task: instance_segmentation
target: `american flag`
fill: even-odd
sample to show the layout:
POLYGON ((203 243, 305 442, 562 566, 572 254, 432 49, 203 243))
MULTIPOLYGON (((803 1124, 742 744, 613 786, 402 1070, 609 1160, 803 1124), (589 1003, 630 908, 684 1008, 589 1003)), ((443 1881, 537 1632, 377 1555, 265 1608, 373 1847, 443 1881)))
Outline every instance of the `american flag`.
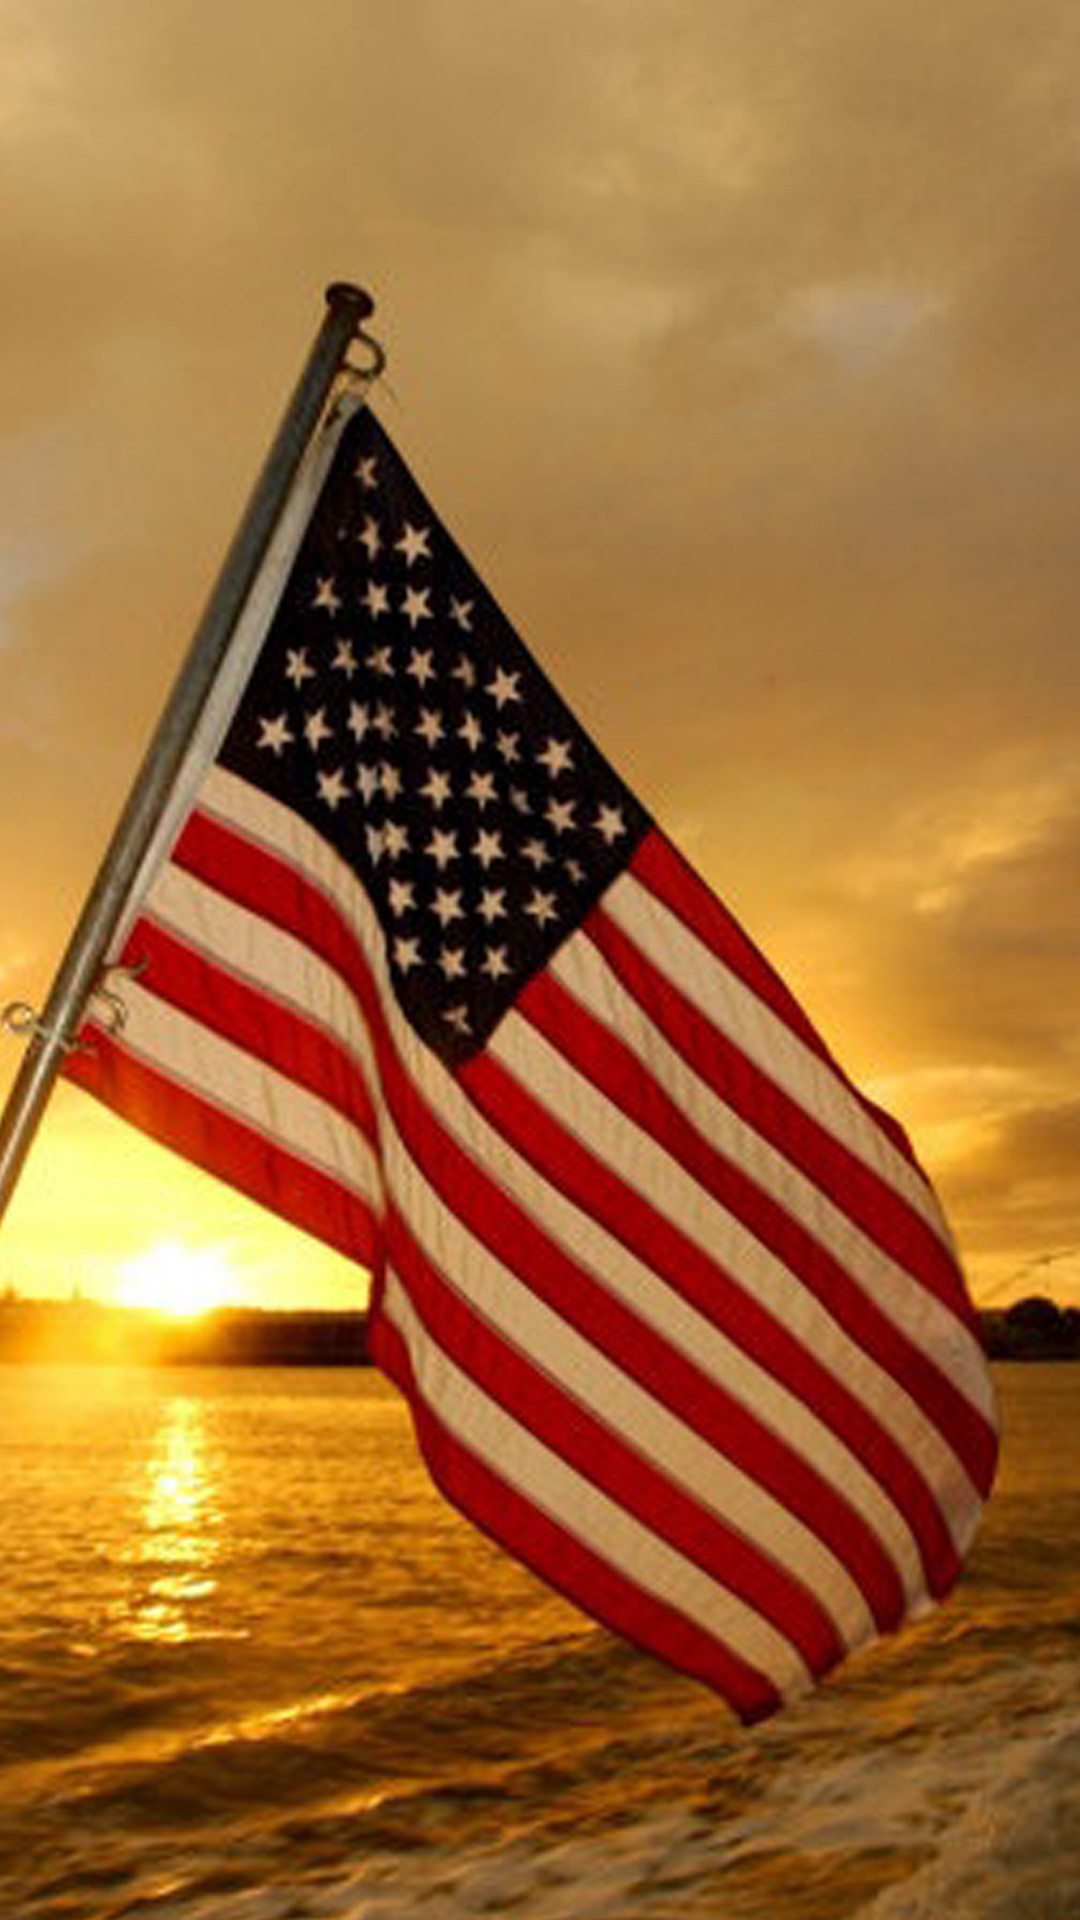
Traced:
POLYGON ((900 1129, 855 1090, 771 968, 593 745, 460 552, 369 408, 342 427, 274 613, 130 922, 119 960, 132 969, 121 1033, 92 1018, 68 1074, 146 1131, 349 1255, 373 1274, 370 1351, 408 1398, 422 1452, 437 1483, 483 1529, 599 1621, 717 1689, 746 1721, 764 1716, 868 1641, 944 1596, 956 1579, 995 1468, 994 1403, 976 1326, 941 1210, 900 1129))

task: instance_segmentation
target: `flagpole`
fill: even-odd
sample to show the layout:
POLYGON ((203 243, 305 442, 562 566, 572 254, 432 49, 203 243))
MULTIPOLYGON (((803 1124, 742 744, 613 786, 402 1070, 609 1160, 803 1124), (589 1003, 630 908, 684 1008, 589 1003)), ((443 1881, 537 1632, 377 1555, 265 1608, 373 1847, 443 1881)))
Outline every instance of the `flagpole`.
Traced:
POLYGON ((30 1031, 30 1039, 0 1121, 0 1219, 5 1212, 61 1066, 101 972, 103 961, 195 724, 229 645, 233 629, 256 577, 296 473, 350 345, 375 307, 370 295, 349 283, 335 283, 326 290, 327 310, 191 642, 184 665, 168 699, 40 1016, 27 1009, 8 1009, 10 1028, 30 1031))

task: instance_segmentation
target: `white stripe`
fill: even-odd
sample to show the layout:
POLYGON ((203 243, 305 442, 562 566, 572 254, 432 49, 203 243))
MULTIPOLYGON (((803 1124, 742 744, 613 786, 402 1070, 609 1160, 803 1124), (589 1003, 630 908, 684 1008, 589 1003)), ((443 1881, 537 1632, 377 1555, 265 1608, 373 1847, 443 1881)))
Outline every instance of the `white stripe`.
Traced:
POLYGON ((128 1018, 117 1044, 122 1051, 157 1068, 171 1080, 225 1114, 257 1130, 277 1146, 329 1177, 365 1204, 382 1212, 380 1168, 364 1135, 326 1102, 131 981, 123 989, 128 1018))
POLYGON ((794 1649, 764 1619, 655 1535, 541 1442, 465 1376, 422 1327, 396 1275, 387 1278, 383 1310, 403 1338, 423 1388, 423 1396, 449 1433, 531 1504, 616 1569, 633 1584, 673 1607, 770 1679, 787 1698, 811 1685, 810 1675, 794 1649))
POLYGON ((905 1454, 916 1459, 929 1485, 938 1488, 946 1522, 968 1509, 975 1494, 965 1470, 939 1432, 893 1376, 856 1343, 794 1274, 749 1232, 661 1147, 523 1018, 511 1012, 490 1039, 488 1049, 551 1114, 719 1266, 782 1327, 790 1329, 818 1363, 868 1407, 905 1454))
POLYGON ((710 1144, 817 1240, 847 1272, 879 1310, 918 1348, 933 1355, 958 1391, 989 1421, 994 1419, 994 1403, 982 1349, 963 1323, 877 1244, 788 1158, 739 1116, 669 1043, 590 939, 566 941, 548 968, 593 1019, 625 1046, 710 1144))
POLYGON ((628 871, 619 876, 604 896, 603 908, 659 970, 669 977, 704 1016, 820 1124, 907 1201, 952 1253, 951 1238, 932 1191, 911 1163, 898 1151, 833 1069, 820 1058, 648 888, 628 871))
MULTIPOLYGON (((910 1596, 924 1588, 921 1562, 907 1523, 872 1475, 805 1403, 767 1373, 645 1265, 520 1158, 465 1097, 459 1085, 406 1023, 392 996, 381 960, 381 938, 369 901, 346 866, 288 810, 227 775, 228 791, 215 779, 215 810, 223 819, 228 798, 236 825, 244 827, 292 865, 302 866, 306 853, 323 872, 309 875, 311 885, 324 885, 338 910, 350 916, 381 980, 385 1010, 399 1057, 442 1124, 474 1162, 528 1211, 547 1235, 676 1348, 711 1375, 781 1439, 814 1464, 860 1514, 890 1554, 910 1596)), ((175 930, 195 944, 206 941, 230 963, 241 953, 252 976, 319 1023, 332 1008, 333 1032, 358 1055, 369 1078, 373 1077, 367 1038, 360 1016, 336 979, 322 984, 320 961, 305 948, 184 875, 175 873, 155 891, 153 906, 160 913, 168 898, 175 930)))

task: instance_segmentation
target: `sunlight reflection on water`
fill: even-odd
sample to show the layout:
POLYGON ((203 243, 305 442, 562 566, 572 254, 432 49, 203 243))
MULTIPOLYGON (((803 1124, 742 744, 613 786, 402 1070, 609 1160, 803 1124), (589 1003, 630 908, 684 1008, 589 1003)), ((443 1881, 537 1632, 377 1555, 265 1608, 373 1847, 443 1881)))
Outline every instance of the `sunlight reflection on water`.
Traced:
POLYGON ((148 1458, 139 1538, 126 1557, 142 1568, 161 1567, 145 1588, 140 1580, 126 1605, 126 1630, 139 1639, 182 1643, 199 1633, 198 1604, 214 1594, 218 1584, 212 1570, 221 1550, 222 1513, 219 1482, 208 1438, 205 1403, 194 1397, 176 1397, 162 1402, 157 1432, 148 1458))

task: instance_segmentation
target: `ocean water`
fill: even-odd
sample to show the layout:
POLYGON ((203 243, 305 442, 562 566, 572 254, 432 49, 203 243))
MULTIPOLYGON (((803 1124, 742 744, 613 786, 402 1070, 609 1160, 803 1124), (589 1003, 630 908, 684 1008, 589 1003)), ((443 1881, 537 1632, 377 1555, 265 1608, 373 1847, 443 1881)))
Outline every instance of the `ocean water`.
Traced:
POLYGON ((398 1398, 372 1372, 0 1368, 0 1920, 436 1920, 503 1912, 527 1920, 835 1920, 1055 1920, 1080 1915, 1080 1365, 999 1367, 1006 1436, 1000 1481, 963 1586, 945 1608, 897 1640, 860 1656, 812 1697, 747 1732, 707 1693, 612 1641, 499 1554, 429 1489, 398 1398))

